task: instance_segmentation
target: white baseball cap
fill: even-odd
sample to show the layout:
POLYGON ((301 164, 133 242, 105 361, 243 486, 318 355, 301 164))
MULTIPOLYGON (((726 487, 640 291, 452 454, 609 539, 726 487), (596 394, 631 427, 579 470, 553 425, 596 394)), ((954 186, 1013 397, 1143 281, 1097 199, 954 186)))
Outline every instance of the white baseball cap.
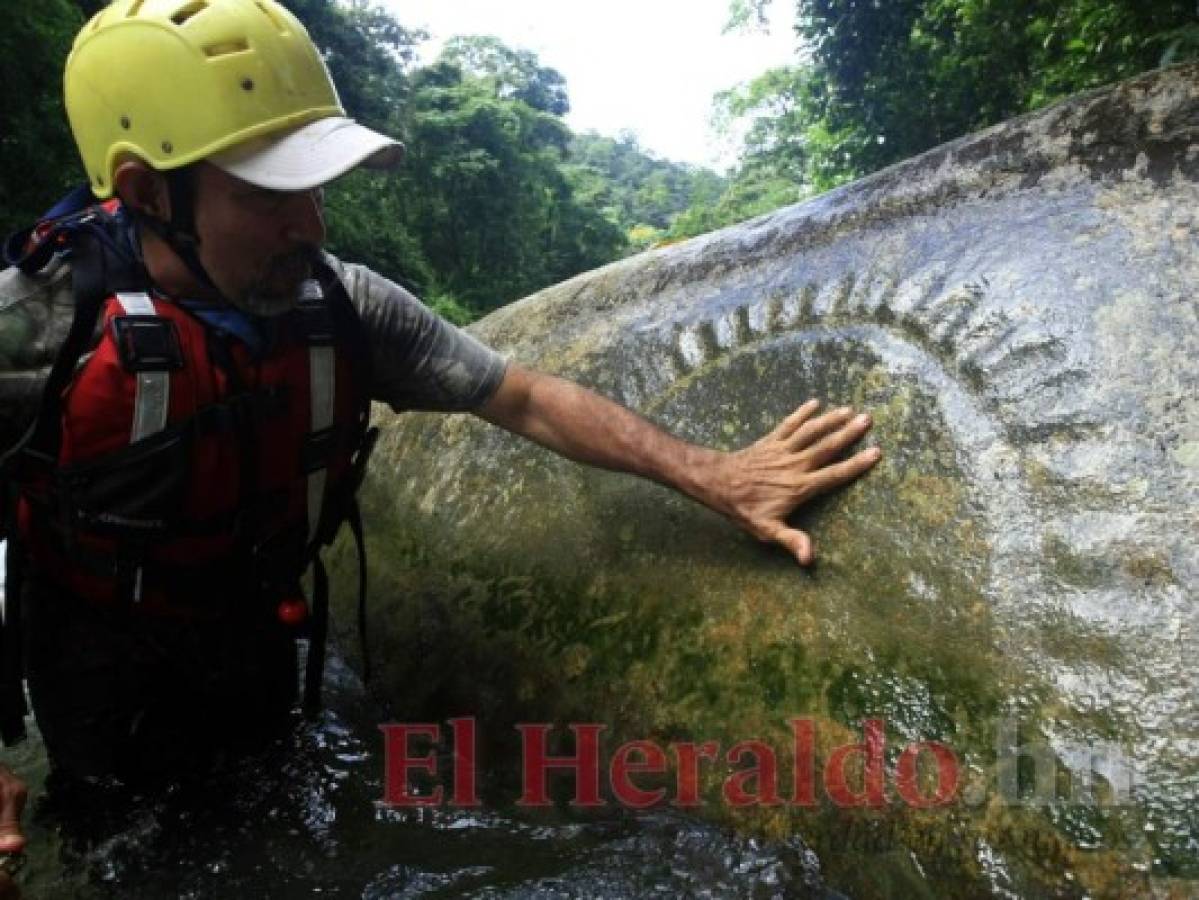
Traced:
POLYGON ((377 169, 393 168, 402 160, 405 150, 403 144, 344 117, 333 116, 320 119, 285 133, 247 141, 208 157, 208 161, 230 174, 247 182, 269 190, 290 191, 310 190, 333 180, 360 165, 377 169))

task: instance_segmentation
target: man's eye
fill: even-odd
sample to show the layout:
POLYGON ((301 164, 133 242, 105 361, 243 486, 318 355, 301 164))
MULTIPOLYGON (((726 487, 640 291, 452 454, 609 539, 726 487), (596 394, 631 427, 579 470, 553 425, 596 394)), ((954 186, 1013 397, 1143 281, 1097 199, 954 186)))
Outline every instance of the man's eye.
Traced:
POLYGON ((295 192, 289 192, 275 191, 264 189, 251 192, 245 195, 246 201, 256 209, 265 212, 272 212, 280 210, 291 200, 301 196, 305 196, 314 199, 318 206, 323 205, 323 188, 318 188, 311 191, 295 192))

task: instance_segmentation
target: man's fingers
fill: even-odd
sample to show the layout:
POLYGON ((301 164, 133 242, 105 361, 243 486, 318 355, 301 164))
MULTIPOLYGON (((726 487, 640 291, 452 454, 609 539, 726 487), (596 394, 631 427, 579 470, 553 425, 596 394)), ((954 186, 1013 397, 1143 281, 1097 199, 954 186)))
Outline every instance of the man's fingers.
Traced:
POLYGON ((810 474, 812 494, 824 493, 854 480, 864 474, 881 459, 882 452, 880 447, 870 447, 839 463, 826 466, 810 474))
POLYGON ((819 401, 810 400, 788 416, 766 437, 728 458, 731 468, 727 481, 731 485, 723 511, 758 538, 784 546, 802 566, 808 566, 815 560, 812 539, 802 531, 788 527, 784 520, 787 515, 815 496, 860 477, 882 458, 879 448, 869 448, 843 461, 830 464, 870 430, 872 423, 869 414, 857 414, 848 406, 818 415, 819 401))
POLYGON ((795 451, 802 451, 828 434, 839 429, 853 418, 853 410, 848 407, 843 407, 805 422, 800 428, 796 429, 787 442, 790 450, 795 451))
POLYGON ((815 468, 821 468, 840 455, 850 446, 862 438, 871 429, 872 421, 868 414, 864 413, 854 417, 838 428, 826 434, 822 438, 806 448, 804 454, 815 468))
POLYGON ((807 566, 812 563, 814 556, 812 542, 809 536, 801 530, 780 526, 771 537, 771 540, 785 547, 796 559, 801 566, 807 566))
POLYGON ((782 420, 771 433, 771 437, 780 440, 786 440, 813 415, 820 409, 820 400, 810 399, 782 420))

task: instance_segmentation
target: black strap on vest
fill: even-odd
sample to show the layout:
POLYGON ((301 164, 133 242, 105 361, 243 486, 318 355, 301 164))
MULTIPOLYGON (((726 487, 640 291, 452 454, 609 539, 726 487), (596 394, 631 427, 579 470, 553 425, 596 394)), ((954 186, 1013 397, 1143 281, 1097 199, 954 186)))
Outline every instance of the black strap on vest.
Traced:
MULTIPOLYGON (((313 561, 313 593, 312 616, 309 631, 309 644, 305 675, 304 706, 306 713, 313 714, 319 710, 327 643, 329 607, 329 588, 326 570, 318 552, 313 561)), ((371 668, 367 638, 367 562, 361 513, 356 497, 351 494, 345 518, 350 527, 356 547, 358 571, 357 623, 364 682, 371 680, 371 668)), ((371 441, 360 464, 364 467, 370 451, 371 441)))
MULTIPOLYGON (((320 549, 332 543, 341 524, 348 522, 355 542, 359 574, 357 619, 364 680, 370 679, 366 624, 367 561, 361 516, 356 497, 379 432, 369 426, 370 401, 367 390, 360 390, 354 443, 358 449, 340 488, 327 496, 313 551, 313 593, 305 679, 304 708, 310 714, 319 709, 327 642, 329 606, 327 573, 320 557, 320 549)), ((335 273, 321 265, 321 282, 335 286, 327 294, 320 310, 311 311, 304 316, 305 328, 314 342, 341 333, 350 345, 348 355, 356 384, 370 385, 370 347, 360 319, 335 273)))
POLYGON ((6 747, 19 743, 26 738, 24 719, 28 712, 23 686, 23 656, 21 618, 21 600, 24 558, 16 540, 16 489, 10 482, 3 486, 6 497, 4 528, 8 538, 5 552, 6 574, 4 613, 0 626, 0 739, 6 747))
POLYGON ((78 361, 87 349, 105 301, 110 294, 126 287, 120 283, 113 289, 108 285, 119 280, 108 254, 91 232, 80 232, 76 239, 72 256, 72 271, 75 312, 68 334, 55 359, 42 394, 38 413, 23 451, 55 465, 61 445, 61 397, 73 375, 78 361))
POLYGON ((178 169, 174 169, 163 173, 166 182, 171 211, 171 216, 169 221, 142 214, 135 216, 139 226, 150 230, 166 243, 204 287, 216 289, 215 285, 200 259, 198 251, 199 241, 195 229, 195 191, 194 176, 191 165, 178 169))
MULTIPOLYGON (((73 230, 70 248, 75 309, 70 329, 55 358, 42 393, 36 418, 25 434, 0 460, 0 475, 10 502, 5 513, 6 554, 5 609, 0 648, 0 738, 8 746, 25 738, 24 717, 28 711, 24 698, 21 644, 24 554, 19 544, 14 479, 26 466, 55 467, 61 443, 61 398, 83 353, 87 350, 106 298, 115 290, 124 290, 141 282, 140 264, 118 253, 119 244, 97 227, 73 230)), ((48 260, 57 242, 48 239, 20 263, 23 270, 48 260)))
POLYGON ((359 578, 357 612, 357 623, 364 682, 370 682, 372 672, 370 660, 367 630, 367 562, 363 526, 359 504, 355 495, 351 500, 349 513, 347 519, 354 537, 358 559, 359 578))
POLYGON ((321 690, 326 654, 328 623, 328 577, 322 560, 318 553, 313 562, 313 600, 309 631, 309 641, 306 665, 304 696, 303 700, 305 712, 311 715, 319 709, 321 690))

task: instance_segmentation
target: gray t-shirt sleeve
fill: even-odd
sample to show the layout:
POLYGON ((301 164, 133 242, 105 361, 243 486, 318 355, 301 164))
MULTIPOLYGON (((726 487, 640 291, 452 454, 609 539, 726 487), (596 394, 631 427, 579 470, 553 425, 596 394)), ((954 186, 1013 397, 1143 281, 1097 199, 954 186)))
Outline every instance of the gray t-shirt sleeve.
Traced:
POLYGON ((455 412, 475 410, 491 397, 504 377, 507 364, 503 357, 460 329, 433 313, 408 291, 363 266, 344 264, 329 255, 325 260, 339 276, 364 324, 371 350, 373 373, 372 398, 389 404, 395 411, 414 410, 455 412))

